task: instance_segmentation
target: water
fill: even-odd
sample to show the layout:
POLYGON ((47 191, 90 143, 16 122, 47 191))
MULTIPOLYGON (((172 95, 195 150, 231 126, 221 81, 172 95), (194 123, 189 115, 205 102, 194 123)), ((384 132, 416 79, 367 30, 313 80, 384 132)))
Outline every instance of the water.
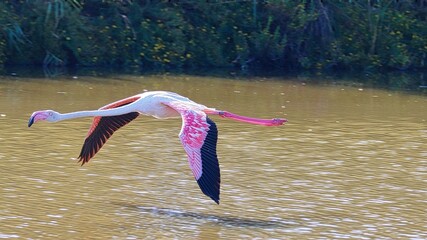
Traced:
POLYGON ((108 78, 88 77, 55 79, 7 77, 0 78, 0 238, 43 239, 252 239, 373 239, 427 239, 427 97, 406 93, 339 85, 303 84, 296 79, 254 78, 247 80, 167 75, 147 76, 116 75, 108 78), (185 155, 177 136, 181 126, 180 119, 163 120, 141 117, 116 132, 90 163, 81 167, 75 162, 91 122, 89 118, 53 123, 39 122, 29 129, 26 122, 33 111, 43 109, 54 109, 61 112, 95 109, 114 101, 146 90, 167 90, 177 92, 203 104, 244 115, 263 118, 284 117, 290 120, 284 127, 267 127, 251 125, 213 117, 219 128, 218 152, 221 168, 221 204, 217 205, 200 191, 189 170, 185 155))

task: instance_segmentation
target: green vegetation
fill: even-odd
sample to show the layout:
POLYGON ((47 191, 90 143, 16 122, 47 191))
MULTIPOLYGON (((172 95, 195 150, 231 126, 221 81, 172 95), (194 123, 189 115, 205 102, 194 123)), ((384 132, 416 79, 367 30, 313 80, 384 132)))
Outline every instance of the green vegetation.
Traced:
POLYGON ((175 1, 135 0, 2 0, 0 4, 0 64, 25 64, 51 66, 62 65, 105 66, 192 67, 246 65, 287 69, 425 69, 427 58, 427 0, 402 1, 394 0, 368 0, 364 1, 346 0, 301 0, 297 1, 285 0, 222 0, 210 1, 188 0, 175 1))

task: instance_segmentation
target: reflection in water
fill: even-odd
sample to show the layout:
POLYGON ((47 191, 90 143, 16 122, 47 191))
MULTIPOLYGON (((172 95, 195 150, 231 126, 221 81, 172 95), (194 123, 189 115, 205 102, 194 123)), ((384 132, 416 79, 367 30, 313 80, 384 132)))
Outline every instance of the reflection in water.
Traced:
POLYGON ((161 238, 196 239, 299 239, 303 238, 400 239, 426 239, 427 151, 425 146, 427 137, 427 101, 425 97, 403 93, 339 86, 299 84, 298 79, 289 80, 256 78, 251 81, 201 77, 160 75, 155 77, 122 75, 109 78, 84 77, 59 79, 0 79, 0 238, 49 239, 156 239, 161 238), (181 126, 181 119, 159 121, 144 117, 136 120, 116 133, 89 164, 81 167, 75 161, 92 119, 80 119, 52 124, 41 124, 36 128, 27 129, 27 119, 34 110, 47 109, 69 112, 84 109, 96 109, 108 103, 145 90, 166 90, 177 92, 203 104, 245 115, 263 118, 273 115, 291 120, 284 128, 268 128, 237 123, 215 117, 219 131, 218 150, 222 181, 221 202, 219 206, 202 196, 188 167, 185 154, 177 136, 181 126))

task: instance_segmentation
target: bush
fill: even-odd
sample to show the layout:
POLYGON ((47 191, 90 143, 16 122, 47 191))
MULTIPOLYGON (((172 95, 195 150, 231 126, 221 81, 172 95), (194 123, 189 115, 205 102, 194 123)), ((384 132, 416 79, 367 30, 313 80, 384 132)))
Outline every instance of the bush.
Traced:
POLYGON ((172 1, 62 0, 5 0, 0 3, 0 28, 2 32, 0 39, 0 64, 76 65, 93 66, 107 65, 113 66, 186 67, 213 66, 218 67, 236 65, 243 67, 273 67, 281 69, 315 68, 320 69, 336 68, 355 69, 396 69, 425 68, 427 53, 427 7, 417 1, 332 1, 310 0, 300 1, 280 0, 258 1, 172 1))

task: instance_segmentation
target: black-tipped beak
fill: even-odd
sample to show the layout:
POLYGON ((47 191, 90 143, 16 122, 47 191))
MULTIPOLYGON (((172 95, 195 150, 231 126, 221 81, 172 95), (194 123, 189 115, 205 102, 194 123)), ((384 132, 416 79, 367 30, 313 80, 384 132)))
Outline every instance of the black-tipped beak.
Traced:
POLYGON ((34 116, 31 116, 28 123, 28 127, 31 127, 34 122, 34 116))

